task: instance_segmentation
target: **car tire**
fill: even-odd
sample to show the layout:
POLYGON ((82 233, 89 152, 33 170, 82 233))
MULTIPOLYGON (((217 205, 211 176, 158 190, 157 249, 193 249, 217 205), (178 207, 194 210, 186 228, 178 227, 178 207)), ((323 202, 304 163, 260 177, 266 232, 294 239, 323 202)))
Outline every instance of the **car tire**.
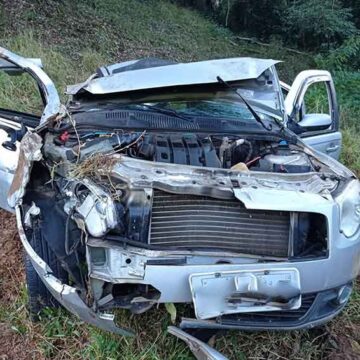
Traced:
MULTIPOLYGON (((28 255, 26 253, 25 260, 25 267, 28 296, 28 307, 30 314, 32 320, 36 321, 41 310, 47 307, 59 307, 61 306, 48 290, 38 275, 32 264, 28 255)), ((66 283, 68 278, 67 272, 63 268, 53 252, 49 247, 46 241, 42 237, 40 231, 34 230, 32 236, 29 240, 30 244, 38 255, 49 265, 55 277, 66 283)))

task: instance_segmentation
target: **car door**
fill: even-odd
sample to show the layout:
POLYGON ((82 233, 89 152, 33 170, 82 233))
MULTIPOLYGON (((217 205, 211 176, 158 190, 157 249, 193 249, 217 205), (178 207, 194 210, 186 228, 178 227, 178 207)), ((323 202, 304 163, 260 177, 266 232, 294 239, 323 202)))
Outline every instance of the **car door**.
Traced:
POLYGON ((306 144, 336 159, 340 156, 342 141, 341 133, 339 129, 339 114, 334 83, 330 73, 326 71, 318 70, 308 70, 300 73, 295 79, 291 87, 281 83, 284 92, 288 91, 285 100, 285 108, 288 118, 288 127, 292 123, 296 123, 301 131, 300 136, 306 144))
POLYGON ((9 211, 14 211, 8 204, 7 199, 7 195, 17 167, 20 149, 19 150, 20 140, 27 131, 31 131, 42 126, 50 119, 58 114, 60 110, 60 100, 54 84, 51 80, 41 68, 41 60, 24 58, 13 53, 3 48, 0 48, 0 207, 9 211), (32 103, 37 101, 35 92, 37 92, 38 98, 39 111, 32 113, 26 112, 26 102, 31 111, 33 108, 32 103), (27 76, 35 83, 31 84, 28 80, 15 81, 17 80, 11 77, 18 75, 22 77, 27 76), (29 94, 31 101, 29 102, 23 90, 26 90, 32 86, 34 91, 29 94), (21 99, 20 93, 24 95, 21 99))

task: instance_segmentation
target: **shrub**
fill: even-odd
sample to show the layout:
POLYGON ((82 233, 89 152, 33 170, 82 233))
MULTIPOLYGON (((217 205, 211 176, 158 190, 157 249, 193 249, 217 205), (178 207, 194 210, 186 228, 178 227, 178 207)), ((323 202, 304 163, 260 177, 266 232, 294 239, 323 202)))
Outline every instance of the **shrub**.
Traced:
POLYGON ((296 43, 300 47, 308 49, 319 49, 324 48, 329 49, 332 44, 339 44, 347 38, 357 33, 356 28, 352 21, 352 16, 351 9, 342 7, 341 3, 337 0, 299 0, 293 2, 285 11, 282 17, 283 25, 283 31, 285 31, 288 41, 296 43))
POLYGON ((319 55, 316 57, 316 61, 320 67, 336 70, 351 70, 360 71, 360 36, 353 36, 348 39, 339 47, 332 50, 328 53, 319 55))

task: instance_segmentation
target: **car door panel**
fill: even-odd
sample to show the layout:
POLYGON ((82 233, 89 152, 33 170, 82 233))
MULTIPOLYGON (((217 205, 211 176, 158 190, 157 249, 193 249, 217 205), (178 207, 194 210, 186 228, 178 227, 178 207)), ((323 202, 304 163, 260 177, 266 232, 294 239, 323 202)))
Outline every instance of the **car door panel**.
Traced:
POLYGON ((336 159, 339 159, 341 150, 342 138, 341 134, 338 130, 337 132, 333 132, 329 133, 316 135, 303 138, 303 141, 308 145, 314 148, 319 151, 324 153, 336 159))
POLYGON ((31 131, 36 127, 44 125, 49 119, 53 118, 59 113, 61 108, 60 99, 54 84, 45 72, 41 68, 41 61, 38 59, 28 59, 17 55, 5 49, 0 47, 0 71, 4 71, 10 75, 20 75, 27 72, 36 82, 44 103, 43 111, 41 117, 36 116, 5 109, 0 109, 0 208, 10 211, 14 211, 9 205, 7 199, 8 192, 13 181, 18 162, 20 150, 20 143, 16 131, 18 131, 23 127, 24 130, 31 131), (6 142, 10 142, 12 146, 10 148, 6 146, 6 142))
POLYGON ((282 89, 287 93, 285 100, 285 108, 289 121, 293 121, 296 117, 305 115, 306 111, 304 100, 306 92, 312 84, 320 83, 324 83, 327 91, 329 107, 329 114, 332 119, 332 124, 329 128, 322 131, 306 132, 300 135, 306 144, 336 159, 339 159, 342 143, 342 138, 339 129, 339 115, 335 89, 332 77, 329 72, 321 70, 308 70, 300 73, 294 81, 291 87, 281 82, 282 89))
MULTIPOLYGON (((1 146, 0 151, 0 204, 1 208, 10 211, 14 211, 9 206, 7 202, 7 194, 13 179, 15 171, 17 166, 19 154, 19 146, 16 146, 16 151, 10 151, 6 149, 1 146)), ((0 144, 8 140, 8 133, 4 130, 0 128, 0 144)), ((0 118, 0 123, 5 119, 0 118)))

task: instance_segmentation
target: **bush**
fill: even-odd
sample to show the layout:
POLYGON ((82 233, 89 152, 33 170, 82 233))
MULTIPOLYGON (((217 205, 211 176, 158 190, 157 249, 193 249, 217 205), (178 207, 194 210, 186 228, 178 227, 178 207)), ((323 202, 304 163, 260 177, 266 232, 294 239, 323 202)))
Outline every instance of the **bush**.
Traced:
POLYGON ((358 33, 353 20, 359 25, 360 7, 360 0, 255 0, 173 0, 181 5, 190 6, 211 15, 221 24, 236 32, 241 32, 267 40, 274 35, 280 36, 284 42, 309 50, 329 50, 332 46, 341 44, 346 39, 358 33))
POLYGON ((316 56, 316 61, 320 67, 335 70, 351 70, 360 71, 360 36, 353 36, 348 39, 339 47, 330 51, 329 53, 316 56))
POLYGON ((334 44, 341 44, 347 38, 357 33, 356 28, 352 21, 352 16, 351 9, 347 8, 343 8, 338 0, 300 0, 292 3, 286 10, 282 18, 287 39, 292 42, 303 48, 310 49, 319 49, 323 48, 328 49, 334 44))
POLYGON ((344 7, 347 7, 352 9, 353 18, 354 22, 358 29, 359 27, 360 29, 360 1, 358 0, 341 0, 344 7))

